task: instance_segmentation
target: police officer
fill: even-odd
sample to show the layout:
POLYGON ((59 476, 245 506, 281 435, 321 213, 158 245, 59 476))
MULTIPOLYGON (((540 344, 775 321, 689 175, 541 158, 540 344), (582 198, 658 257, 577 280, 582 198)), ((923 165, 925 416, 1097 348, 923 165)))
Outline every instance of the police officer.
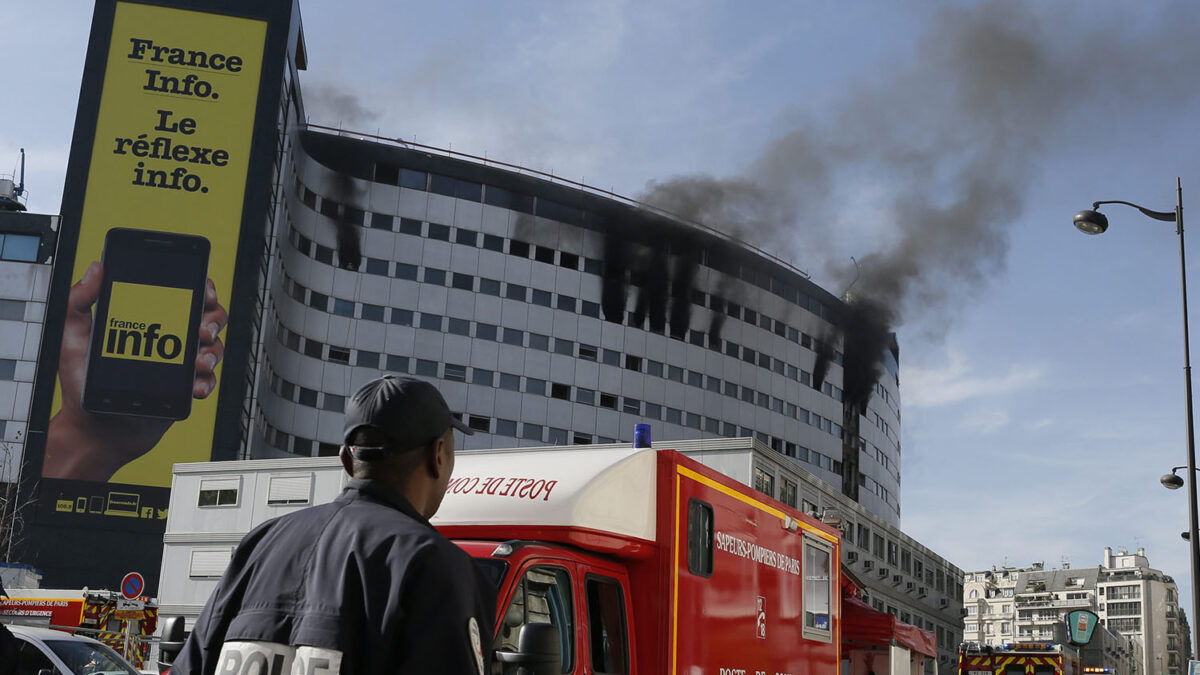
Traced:
POLYGON ((426 381, 386 376, 368 383, 353 396, 347 408, 340 459, 351 478, 342 494, 331 503, 298 511, 264 523, 243 539, 172 668, 172 675, 278 675, 393 674, 488 675, 491 659, 482 646, 491 642, 496 593, 467 555, 431 527, 429 520, 439 507, 454 466, 454 428, 471 435, 472 431, 452 416, 442 395, 426 381))

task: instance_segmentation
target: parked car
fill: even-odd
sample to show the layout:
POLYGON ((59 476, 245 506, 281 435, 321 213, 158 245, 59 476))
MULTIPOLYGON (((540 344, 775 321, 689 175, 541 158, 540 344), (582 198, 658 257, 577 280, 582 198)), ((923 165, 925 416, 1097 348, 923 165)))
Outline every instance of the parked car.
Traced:
POLYGON ((19 642, 17 675, 47 675, 46 670, 51 675, 141 675, 138 671, 113 649, 94 639, 46 628, 17 625, 8 625, 9 629, 19 642))

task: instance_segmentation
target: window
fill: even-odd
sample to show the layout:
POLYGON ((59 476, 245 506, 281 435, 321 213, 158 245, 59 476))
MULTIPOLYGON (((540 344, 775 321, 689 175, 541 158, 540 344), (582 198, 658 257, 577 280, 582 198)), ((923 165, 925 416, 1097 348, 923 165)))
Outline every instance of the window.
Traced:
POLYGON ((575 392, 576 390, 575 402, 590 405, 594 405, 595 401, 595 391, 579 387, 575 387, 575 392))
POLYGON ((199 507, 213 507, 236 506, 238 502, 238 497, 240 485, 240 477, 201 479, 198 502, 199 507))
POLYGON ((466 382, 466 366, 447 363, 444 368, 444 379, 457 382, 466 382))
POLYGON ((524 334, 523 331, 510 328, 505 328, 503 332, 503 342, 510 345, 521 346, 523 345, 524 334))
POLYGON ((530 244, 516 239, 509 241, 509 255, 525 258, 529 258, 530 248, 530 244))
POLYGON ((599 403, 600 407, 616 410, 617 408, 617 398, 615 395, 604 393, 600 393, 599 403))
POLYGON ((473 368, 471 378, 473 384, 492 386, 494 373, 490 370, 479 368, 473 368))
POLYGON ((797 498, 797 484, 786 478, 782 478, 779 497, 780 501, 790 506, 795 507, 797 498))
POLYGON ((395 263, 394 277, 400 279, 416 281, 418 267, 414 265, 403 263, 395 263))
POLYGON ((481 277, 479 281, 479 292, 482 294, 500 297, 501 293, 501 288, 500 281, 481 277))
POLYGON ((620 352, 608 349, 604 349, 602 353, 602 361, 605 365, 616 366, 620 366, 620 352))
POLYGON ((542 441, 543 427, 537 424, 525 423, 523 426, 523 433, 522 437, 527 440, 542 441))
POLYGON ((469 291, 473 291, 474 283, 474 278, 472 275, 454 272, 451 278, 451 286, 456 289, 469 291))
POLYGON ((587 603, 590 633, 589 640, 593 671, 598 674, 622 675, 629 672, 628 644, 623 593, 620 584, 612 579, 601 577, 589 577, 586 583, 587 603))
POLYGON ((832 546, 805 533, 803 560, 801 572, 804 580, 804 621, 802 637, 832 643, 832 626, 830 616, 832 597, 832 546))
POLYGON ((428 238, 445 241, 449 241, 449 234, 450 228, 446 225, 434 223, 428 223, 428 238))
POLYGON ((189 567, 189 578, 208 578, 213 579, 220 578, 231 561, 233 552, 233 547, 223 547, 219 548, 204 548, 192 549, 189 567))
POLYGON ((534 304, 546 307, 552 307, 552 296, 550 292, 538 289, 533 289, 532 292, 531 302, 534 304))
POLYGON ((37 262, 40 237, 36 235, 13 234, 0 234, 0 258, 11 261, 37 262))
POLYGON ((556 338, 554 340, 554 353, 570 356, 573 356, 575 350, 573 341, 556 338))
POLYGON ((641 357, 626 354, 625 357, 625 368, 630 370, 641 371, 641 367, 642 361, 641 357))
POLYGON ((663 368, 664 364, 660 362, 648 359, 646 362, 646 373, 653 376, 659 377, 663 377, 663 368))
POLYGON ((400 373, 407 373, 409 369, 409 357, 406 357, 394 355, 388 355, 386 360, 387 362, 387 370, 400 373))
POLYGON ((362 306, 362 319, 380 322, 384 322, 384 306, 365 303, 362 306))
POLYGON ((345 396, 337 395, 326 393, 323 398, 322 410, 325 410, 339 413, 344 412, 345 396))
POLYGON ((423 359, 416 359, 415 374, 425 377, 431 377, 436 378, 438 375, 438 363, 435 361, 423 359))
POLYGON ((455 237, 455 243, 470 246, 478 246, 478 233, 470 230, 465 230, 460 228, 456 230, 455 237))
POLYGON ((556 399, 565 400, 570 400, 571 386, 566 384, 556 383, 551 383, 551 397, 556 399))
POLYGON ((470 320, 455 318, 452 317, 448 319, 447 332, 456 335, 465 336, 469 336, 470 332, 470 320))
POLYGON ((0 380, 12 380, 15 378, 16 360, 10 359, 0 359, 0 380))
POLYGON ((372 352, 363 350, 356 351, 355 366, 377 369, 380 367, 380 354, 376 352, 372 352))
POLYGON ((484 234, 483 239, 483 249, 499 252, 503 252, 503 245, 504 241, 503 238, 489 234, 484 234))
POLYGON ((502 624, 498 628, 493 648, 518 652, 521 628, 526 624, 547 623, 557 628, 563 673, 575 672, 574 629, 577 623, 574 616, 574 605, 571 592, 573 586, 569 574, 565 569, 555 566, 535 566, 526 571, 515 589, 511 603, 503 614, 502 624))
POLYGON ((581 306, 580 313, 587 317, 596 318, 600 318, 600 305, 594 302, 583 300, 581 306))
POLYGON ((549 351, 549 336, 535 333, 529 333, 529 348, 544 351, 549 351))
POLYGON ((520 376, 518 375, 506 373, 500 373, 499 386, 502 389, 513 391, 520 391, 520 376))
POLYGON ((496 421, 496 429, 495 434, 510 437, 517 437, 517 422, 512 420, 498 419, 496 421))
POLYGON ((774 475, 768 471, 758 467, 754 468, 754 488, 759 491, 769 496, 774 497, 774 475))
POLYGON ((591 361, 597 361, 598 353, 597 347, 580 343, 578 346, 578 357, 581 359, 591 361))
POLYGON ((419 327, 423 329, 439 331, 442 330, 442 316, 433 314, 423 313, 420 316, 419 327))
POLYGON ((526 377, 525 380, 524 392, 534 394, 541 396, 545 396, 546 392, 546 381, 544 380, 526 377))
POLYGON ((641 414, 641 401, 630 397, 625 397, 623 401, 623 411, 630 414, 639 415, 641 414))
POLYGON ((399 232, 405 234, 420 236, 422 229, 422 221, 408 218, 401 218, 399 232))
POLYGON ((682 368, 674 365, 668 365, 668 379, 679 382, 683 382, 684 372, 682 368))
POLYGON ((267 504, 271 506, 308 504, 311 500, 311 494, 313 477, 312 473, 292 475, 271 475, 268 488, 267 504))
POLYGON ((0 320, 13 320, 20 321, 24 319, 25 307, 25 302, 16 300, 0 300, 0 320))
POLYGON ((370 228, 391 231, 393 227, 394 217, 390 215, 375 213, 371 213, 370 228))
POLYGON ((432 268, 425 268, 423 279, 424 283, 433 285, 442 286, 446 285, 446 272, 443 270, 432 268))
POLYGON ((476 415, 470 415, 468 421, 468 426, 472 429, 476 431, 486 432, 490 431, 490 418, 476 415))
POLYGON ((713 509, 711 505, 698 499, 693 498, 689 501, 688 518, 688 551, 687 556, 689 573, 705 577, 711 577, 713 570, 713 509))
POLYGON ((390 323, 395 325, 412 326, 414 321, 414 313, 413 311, 394 308, 391 311, 390 323))

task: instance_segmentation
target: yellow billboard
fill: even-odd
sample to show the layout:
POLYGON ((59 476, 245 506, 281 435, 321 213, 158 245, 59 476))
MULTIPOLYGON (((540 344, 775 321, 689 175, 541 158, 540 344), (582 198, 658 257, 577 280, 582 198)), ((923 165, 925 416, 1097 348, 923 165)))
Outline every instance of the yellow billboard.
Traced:
POLYGON ((173 463, 211 459, 224 335, 240 232, 267 27, 266 21, 129 2, 116 2, 83 201, 42 471, 44 478, 169 487, 173 463))

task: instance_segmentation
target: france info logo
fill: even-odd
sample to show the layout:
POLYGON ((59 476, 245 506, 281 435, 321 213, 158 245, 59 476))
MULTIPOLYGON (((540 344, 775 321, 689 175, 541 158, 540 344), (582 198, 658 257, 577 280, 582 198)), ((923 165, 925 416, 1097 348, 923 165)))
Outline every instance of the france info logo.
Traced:
POLYGON ((118 282, 113 282, 111 291, 103 350, 104 357, 173 364, 183 364, 193 292, 189 289, 118 282))

